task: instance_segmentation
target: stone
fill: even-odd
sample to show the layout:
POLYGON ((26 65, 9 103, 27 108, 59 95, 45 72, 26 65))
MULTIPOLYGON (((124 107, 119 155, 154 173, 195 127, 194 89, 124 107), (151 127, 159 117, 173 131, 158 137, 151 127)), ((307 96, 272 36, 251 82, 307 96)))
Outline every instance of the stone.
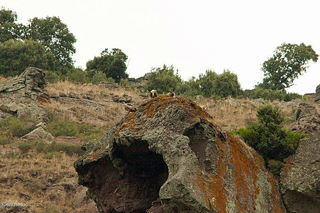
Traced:
POLYGON ((294 132, 302 133, 303 132, 310 134, 320 130, 320 116, 317 111, 315 107, 309 104, 305 103, 300 103, 298 108, 295 114, 295 121, 289 125, 289 129, 294 132))
POLYGON ((123 95, 117 96, 117 95, 112 97, 112 99, 114 102, 125 103, 130 103, 132 99, 132 97, 126 94, 121 94, 123 95))
POLYGON ((45 88, 45 74, 42 70, 37 68, 29 67, 19 76, 7 81, 3 82, 0 86, 0 115, 2 119, 9 116, 15 116, 19 118, 27 118, 31 120, 36 123, 42 122, 46 122, 48 120, 46 110, 41 106, 49 101, 49 97, 47 92, 45 88))
POLYGON ((79 96, 75 93, 74 92, 70 92, 69 95, 70 99, 71 98, 79 99, 79 96))
POLYGON ((39 127, 35 129, 29 133, 21 137, 21 139, 25 140, 27 142, 31 142, 36 140, 40 140, 45 142, 48 143, 52 143, 54 139, 54 137, 49 133, 41 126, 39 126, 39 127))
POLYGON ((286 212, 282 203, 277 182, 266 170, 262 157, 254 150, 248 146, 244 142, 225 131, 215 124, 209 121, 210 115, 202 109, 193 101, 180 97, 174 98, 163 95, 150 100, 139 106, 135 112, 129 112, 122 121, 112 128, 108 129, 104 136, 97 144, 95 148, 91 149, 74 163, 75 168, 79 176, 79 183, 88 188, 87 194, 94 199, 100 212, 195 212, 286 212))
POLYGON ((316 93, 315 94, 314 101, 316 102, 320 101, 320 83, 316 88, 316 93))
POLYGON ((301 141, 297 149, 295 154, 284 160, 287 162, 281 170, 280 177, 281 195, 282 193, 283 200, 288 212, 301 212, 316 213, 320 212, 320 131, 310 135, 302 140, 301 141))

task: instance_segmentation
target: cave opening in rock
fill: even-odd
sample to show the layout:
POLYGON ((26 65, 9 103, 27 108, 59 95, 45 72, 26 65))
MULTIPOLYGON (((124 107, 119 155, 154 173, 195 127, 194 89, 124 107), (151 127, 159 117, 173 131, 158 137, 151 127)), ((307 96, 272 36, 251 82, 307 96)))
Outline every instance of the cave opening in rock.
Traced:
POLYGON ((129 212, 142 212, 148 209, 152 206, 152 202, 159 198, 159 191, 162 185, 164 184, 168 177, 168 168, 163 159, 162 155, 156 153, 149 150, 147 141, 134 141, 130 146, 118 145, 114 144, 114 150, 113 155, 114 159, 120 160, 122 165, 123 170, 121 175, 127 185, 128 190, 126 196, 131 206, 133 211, 129 212))

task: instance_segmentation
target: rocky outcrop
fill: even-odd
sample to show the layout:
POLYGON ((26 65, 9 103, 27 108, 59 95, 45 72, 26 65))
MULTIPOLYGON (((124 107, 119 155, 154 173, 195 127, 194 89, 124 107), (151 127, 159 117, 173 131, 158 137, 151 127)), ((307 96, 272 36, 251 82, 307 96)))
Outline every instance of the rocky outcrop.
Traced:
POLYGON ((149 78, 151 74, 151 72, 148 72, 150 73, 146 73, 144 76, 137 78, 128 78, 128 80, 130 84, 131 85, 136 88, 139 89, 143 89, 145 87, 146 83, 149 78))
POLYGON ((315 102, 319 102, 320 100, 320 86, 319 84, 316 88, 316 91, 314 99, 315 102))
POLYGON ((4 84, 0 85, 0 93, 5 95, 6 94, 10 93, 11 94, 18 94, 23 97, 32 98, 30 99, 35 100, 39 98, 39 97, 48 98, 48 95, 45 89, 45 74, 42 70, 37 68, 29 67, 19 76, 11 80, 4 82, 4 84))
POLYGON ((280 176, 281 190, 282 196, 288 212, 301 212, 316 213, 320 212, 320 133, 319 131, 311 135, 301 141, 297 149, 295 154, 286 159, 286 165, 282 168, 280 176))
POLYGON ((47 92, 45 88, 45 75, 43 71, 37 68, 29 67, 19 76, 0 84, 0 119, 10 116, 15 116, 21 118, 28 118, 34 122, 37 123, 47 120, 46 112, 40 105, 48 101, 48 96, 47 92))
POLYGON ((300 103, 295 116, 295 120, 291 125, 290 123, 289 129, 292 131, 300 133, 304 132, 309 134, 312 133, 319 131, 320 127, 320 116, 317 111, 315 107, 310 105, 311 104, 304 103, 300 103))
POLYGON ((124 119, 113 128, 109 129, 98 145, 77 161, 74 165, 79 176, 79 183, 88 187, 88 196, 94 199, 100 212, 222 212, 286 212, 280 197, 277 181, 265 170, 263 159, 251 148, 241 141, 208 120, 209 115, 192 101, 179 97, 159 96, 139 106, 136 111, 128 113, 124 119))

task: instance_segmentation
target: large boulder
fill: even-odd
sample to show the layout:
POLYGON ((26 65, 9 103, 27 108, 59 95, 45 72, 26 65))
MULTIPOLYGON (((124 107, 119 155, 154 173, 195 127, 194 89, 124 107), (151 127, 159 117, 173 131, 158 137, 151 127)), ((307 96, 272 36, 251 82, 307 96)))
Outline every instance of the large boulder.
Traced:
POLYGON ((37 123, 47 120, 46 112, 41 105, 49 100, 47 92, 45 88, 45 74, 42 70, 37 68, 29 67, 19 76, 0 84, 0 119, 5 118, 9 116, 14 116, 22 118, 27 118, 37 123))
POLYGON ((265 169, 263 159, 251 148, 241 141, 208 120, 209 115, 193 102, 180 97, 176 98, 165 96, 160 96, 140 105, 136 111, 128 113, 125 118, 114 127, 108 130, 98 145, 74 163, 79 176, 79 183, 88 187, 88 196, 94 199, 100 212, 202 212, 286 212, 281 200, 277 182, 265 169))
POLYGON ((320 213, 320 133, 319 131, 311 135, 301 141, 297 149, 295 154, 286 159, 286 164, 281 170, 280 179, 281 187, 281 191, 283 198, 283 200, 287 208, 288 212, 297 212, 320 213))

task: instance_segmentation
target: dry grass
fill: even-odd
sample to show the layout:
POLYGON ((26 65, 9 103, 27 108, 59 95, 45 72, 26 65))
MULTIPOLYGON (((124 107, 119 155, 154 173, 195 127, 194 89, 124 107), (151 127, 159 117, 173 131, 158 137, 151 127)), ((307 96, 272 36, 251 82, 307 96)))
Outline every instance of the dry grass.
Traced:
MULTIPOLYGON (((29 212, 79 212, 80 210, 76 208, 72 195, 69 194, 61 199, 62 194, 59 194, 59 187, 66 186, 77 186, 77 174, 73 168, 73 164, 77 157, 71 157, 63 153, 49 157, 48 154, 37 153, 34 149, 25 154, 21 154, 18 148, 19 141, 0 147, 0 203, 27 203, 29 212)), ((62 119, 74 121, 80 123, 88 123, 93 125, 102 129, 115 125, 127 112, 124 108, 124 104, 113 102, 111 97, 118 96, 122 96, 124 93, 132 96, 132 104, 136 107, 147 100, 140 96, 138 91, 129 91, 122 88, 112 90, 94 85, 88 85, 86 86, 65 81, 56 83, 49 84, 45 87, 51 96, 61 93, 68 95, 72 92, 76 93, 80 99, 70 98, 50 98, 50 102, 45 104, 44 106, 59 114, 62 119), (89 95, 95 98, 92 100, 84 99, 84 95, 89 95)), ((213 122, 227 130, 235 130, 246 126, 251 122, 256 120, 256 109, 262 103, 255 100, 248 100, 228 99, 222 100, 202 99, 195 102, 203 106, 212 117, 213 122)), ((275 102, 271 104, 280 106, 287 117, 292 117, 299 104, 288 105, 282 102, 275 102)), ((0 83, 6 81, 0 75, 0 83)))
POLYGON ((88 123, 98 127, 102 127, 111 126, 117 123, 127 112, 124 108, 124 104, 113 102, 112 97, 117 96, 122 96, 124 93, 132 97, 132 104, 136 106, 141 104, 145 100, 139 95, 137 91, 126 90, 122 88, 112 90, 112 89, 105 88, 95 85, 89 85, 85 86, 66 81, 52 84, 48 84, 46 88, 50 96, 62 93, 66 94, 67 96, 72 92, 78 95, 80 99, 71 99, 69 97, 67 101, 65 101, 60 98, 57 100, 51 99, 50 103, 46 103, 45 106, 48 108, 61 113, 64 118, 70 120, 81 123, 88 123), (88 100, 84 98, 87 94, 94 98, 93 100, 88 100))
POLYGON ((8 80, 4 77, 5 76, 0 75, 0 83, 2 83, 8 80))
MULTIPOLYGON (((0 157, 0 199, 1 203, 18 204, 27 204, 25 208, 32 212, 77 212, 72 196, 66 196, 63 202, 57 197, 59 195, 59 191, 55 190, 55 192, 51 191, 54 189, 69 185, 70 188, 77 186, 77 174, 73 167, 73 162, 78 158, 74 156, 69 156, 64 153, 54 155, 50 160, 46 154, 38 153, 34 150, 25 155, 21 155, 18 149, 12 145, 8 145, 1 150, 6 153, 0 157)), ((1 213, 3 209, 0 208, 1 213)))

